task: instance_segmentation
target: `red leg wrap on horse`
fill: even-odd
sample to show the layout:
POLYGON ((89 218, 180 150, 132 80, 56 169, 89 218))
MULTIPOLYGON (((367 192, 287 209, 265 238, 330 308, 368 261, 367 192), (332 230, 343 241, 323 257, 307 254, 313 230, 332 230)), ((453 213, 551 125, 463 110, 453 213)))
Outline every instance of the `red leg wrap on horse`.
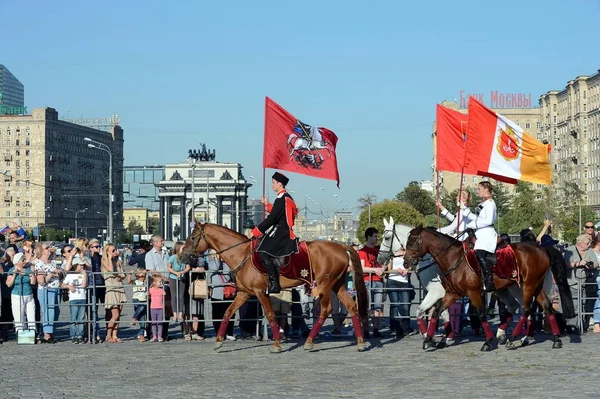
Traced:
POLYGON ((352 323, 355 335, 358 338, 363 338, 363 332, 361 323, 358 315, 351 315, 352 323))
POLYGON ((482 321, 482 325, 486 339, 489 340, 493 338, 494 336, 494 335, 491 329, 487 320, 486 321, 482 321))
POLYGON ((434 317, 430 318, 429 325, 427 331, 427 337, 433 337, 437 328, 438 320, 437 318, 432 318, 434 317))
MULTIPOLYGON (((325 319, 319 318, 315 323, 309 335, 310 340, 314 340, 318 334, 319 331, 323 325, 325 321, 325 319)), ((360 323, 358 323, 357 324, 360 328, 360 323)), ((355 324, 354 319, 353 320, 353 324, 355 324)))
POLYGON ((527 322, 527 336, 532 337, 535 335, 535 325, 533 321, 528 319, 527 322))
POLYGON ((501 319, 501 323, 499 326, 499 328, 505 331, 506 331, 510 324, 512 320, 512 314, 508 313, 506 313, 506 316, 502 316, 501 319))
POLYGON ((421 316, 420 318, 417 318, 417 323, 419 330, 421 334, 426 334, 427 330, 427 328, 424 320, 421 316))
POLYGON ((556 336, 560 335, 560 331, 557 323, 556 318, 554 314, 548 314, 547 318, 549 323, 550 323, 552 334, 556 336))
POLYGON ((277 322, 275 321, 270 321, 269 324, 272 331, 273 336, 273 340, 278 341, 282 340, 281 339, 279 328, 280 330, 280 328, 277 322))
POLYGON ((217 336, 222 338, 225 337, 229 321, 229 319, 228 318, 224 318, 221 322, 221 324, 220 324, 217 336))
POLYGON ((444 325, 446 336, 447 338, 454 339, 454 332, 450 321, 448 321, 444 323, 444 325))
POLYGON ((526 322, 526 318, 523 314, 519 319, 517 323, 517 324, 513 330, 512 335, 514 338, 518 337, 525 322, 526 322))

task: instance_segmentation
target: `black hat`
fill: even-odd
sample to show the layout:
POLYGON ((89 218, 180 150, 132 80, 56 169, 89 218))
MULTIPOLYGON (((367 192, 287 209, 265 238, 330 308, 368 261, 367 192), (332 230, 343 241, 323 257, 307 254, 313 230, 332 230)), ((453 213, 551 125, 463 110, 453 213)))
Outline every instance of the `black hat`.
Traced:
POLYGON ((546 234, 544 235, 543 235, 540 242, 540 246, 545 247, 553 246, 557 244, 558 244, 559 241, 552 238, 550 235, 546 234))
POLYGON ((279 182, 284 186, 285 186, 288 184, 289 180, 286 176, 278 172, 275 172, 271 178, 279 182))

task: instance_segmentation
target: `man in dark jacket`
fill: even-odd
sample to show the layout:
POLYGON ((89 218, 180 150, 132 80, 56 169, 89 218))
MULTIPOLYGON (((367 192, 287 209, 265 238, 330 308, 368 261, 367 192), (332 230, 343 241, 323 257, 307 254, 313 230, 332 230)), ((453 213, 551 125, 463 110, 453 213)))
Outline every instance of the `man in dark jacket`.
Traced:
POLYGON ((293 231, 293 228, 298 211, 297 207, 292 197, 286 192, 285 187, 289 181, 287 177, 276 171, 272 177, 272 189, 278 194, 272 206, 264 196, 261 201, 267 208, 269 214, 266 219, 253 229, 252 233, 254 237, 263 237, 257 249, 267 271, 269 279, 268 293, 279 293, 281 289, 279 281, 279 264, 278 259, 288 256, 294 253, 298 253, 298 241, 293 231))

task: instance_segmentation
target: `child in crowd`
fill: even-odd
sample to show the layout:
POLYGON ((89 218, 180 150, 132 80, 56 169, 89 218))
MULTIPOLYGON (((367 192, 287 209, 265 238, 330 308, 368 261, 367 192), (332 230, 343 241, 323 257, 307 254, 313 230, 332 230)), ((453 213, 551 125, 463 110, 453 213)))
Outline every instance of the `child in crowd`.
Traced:
POLYGON ((136 270, 132 270, 128 277, 128 283, 133 285, 133 292, 134 314, 132 318, 131 324, 135 326, 138 321, 140 324, 140 328, 137 339, 141 342, 145 342, 145 336, 144 338, 145 331, 147 307, 147 293, 146 274, 146 270, 142 268, 137 268, 136 270))
POLYGON ((152 276, 152 283, 148 293, 150 300, 150 305, 152 325, 153 342, 163 342, 162 333, 163 328, 162 323, 164 319, 164 299, 165 291, 163 288, 163 281, 161 275, 157 274, 152 276))
POLYGON ((86 304, 87 273, 84 269, 83 263, 78 263, 72 266, 75 268, 67 274, 61 285, 61 288, 65 288, 69 290, 70 328, 70 335, 73 343, 76 344, 84 343, 83 337, 84 329, 84 323, 86 304))

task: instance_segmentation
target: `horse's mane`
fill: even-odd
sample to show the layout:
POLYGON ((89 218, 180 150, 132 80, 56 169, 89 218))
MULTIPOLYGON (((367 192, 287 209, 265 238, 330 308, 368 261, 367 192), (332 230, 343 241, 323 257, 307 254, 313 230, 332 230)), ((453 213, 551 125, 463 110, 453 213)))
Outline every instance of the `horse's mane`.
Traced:
POLYGON ((224 226, 218 225, 219 224, 206 223, 205 226, 209 226, 214 227, 222 233, 226 234, 233 237, 237 238, 241 240, 246 240, 248 239, 245 235, 228 228, 224 226))
POLYGON ((423 230, 428 232, 436 236, 436 238, 442 239, 450 241, 454 241, 461 242, 455 239, 455 238, 440 232, 434 227, 428 226, 429 227, 424 227, 423 230))

